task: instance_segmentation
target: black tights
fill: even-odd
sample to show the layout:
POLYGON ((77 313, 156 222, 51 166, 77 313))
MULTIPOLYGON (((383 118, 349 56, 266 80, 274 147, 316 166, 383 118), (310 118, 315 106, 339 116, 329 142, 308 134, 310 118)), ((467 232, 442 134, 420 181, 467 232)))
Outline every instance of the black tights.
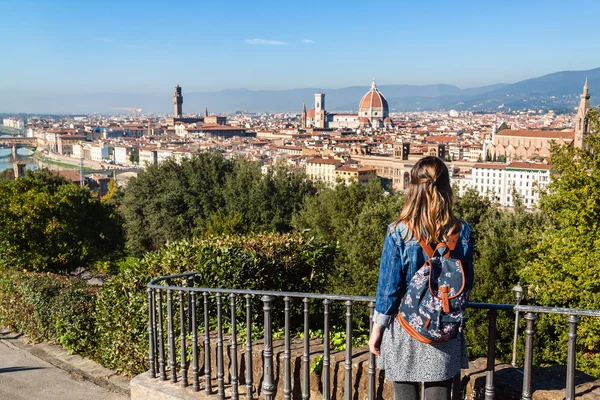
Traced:
MULTIPOLYGON (((424 382, 424 395, 425 400, 451 400, 451 392, 453 379, 440 382, 424 382)), ((419 400, 419 388, 420 384, 417 382, 393 382, 394 390, 394 400, 419 400)))

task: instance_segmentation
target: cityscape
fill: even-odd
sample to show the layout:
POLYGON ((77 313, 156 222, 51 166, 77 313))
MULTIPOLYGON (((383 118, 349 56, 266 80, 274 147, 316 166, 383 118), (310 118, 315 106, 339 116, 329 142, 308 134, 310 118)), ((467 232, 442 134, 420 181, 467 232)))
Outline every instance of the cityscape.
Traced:
POLYGON ((391 400, 600 399, 600 54, 598 50, 600 3, 584 0, 574 5, 562 1, 494 2, 323 2, 231 1, 226 3, 130 1, 7 0, 2 7, 3 58, 0 85, 0 400, 295 399, 391 400))
MULTIPOLYGON (((583 138, 588 132, 587 113, 590 108, 590 90, 587 80, 583 83, 577 112, 560 114, 551 111, 528 110, 515 113, 479 113, 451 110, 447 111, 396 113, 390 111, 385 95, 373 80, 370 88, 357 103, 357 110, 352 113, 331 112, 326 109, 326 93, 315 93, 313 104, 303 104, 299 113, 238 113, 230 115, 209 114, 207 107, 201 114, 183 114, 184 97, 182 86, 174 87, 172 115, 143 115, 142 109, 130 108, 127 114, 50 117, 3 117, 3 125, 23 134, 23 140, 40 150, 42 157, 77 166, 81 164, 105 173, 86 174, 87 181, 102 182, 105 191, 107 179, 121 175, 120 184, 124 184, 140 168, 157 165, 169 158, 179 160, 192 157, 194 153, 211 150, 220 151, 230 158, 240 157, 259 162, 265 167, 281 162, 296 170, 305 172, 308 177, 334 185, 340 182, 349 183, 353 180, 365 184, 374 179, 380 179, 387 190, 402 191, 408 188, 408 173, 416 161, 427 154, 446 160, 451 170, 452 182, 461 194, 470 188, 506 207, 513 206, 515 195, 521 198, 527 209, 535 206, 550 177, 551 166, 547 163, 552 142, 579 147, 583 146, 583 138)), ((19 136, 11 136, 4 139, 6 144, 17 141, 19 136)), ((80 175, 64 172, 79 183, 80 175)))

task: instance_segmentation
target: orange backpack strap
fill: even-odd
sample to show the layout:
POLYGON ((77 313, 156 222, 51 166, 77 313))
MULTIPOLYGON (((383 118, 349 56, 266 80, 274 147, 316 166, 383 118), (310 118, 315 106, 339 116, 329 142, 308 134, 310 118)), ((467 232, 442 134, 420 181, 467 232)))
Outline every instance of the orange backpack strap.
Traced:
POLYGON ((422 248, 425 252, 429 258, 432 258, 437 250, 444 247, 446 248, 443 255, 444 257, 449 258, 450 256, 450 252, 454 250, 457 244, 460 233, 461 232, 457 232, 449 237, 447 242, 438 244, 434 250, 426 241, 423 237, 419 243, 422 248))
MULTIPOLYGON (((433 257, 435 253, 439 248, 446 247, 446 250, 444 254, 445 258, 450 256, 450 252, 454 250, 457 244, 460 233, 460 229, 459 231, 451 235, 446 243, 441 243, 437 245, 435 249, 432 248, 430 244, 429 245, 423 236, 419 242, 421 247, 425 252, 429 259, 433 257)), ((410 228, 407 222, 403 221, 406 225, 408 230, 410 228)))
POLYGON ((457 244, 460 233, 460 231, 456 233, 455 233, 449 237, 448 241, 447 242, 447 246, 450 251, 453 251, 455 248, 457 244))
POLYGON ((449 258, 450 256, 450 252, 454 250, 457 244, 460 232, 457 232, 449 237, 446 243, 441 243, 437 245, 435 251, 436 251, 440 248, 444 247, 446 248, 443 255, 444 257, 449 258))
POLYGON ((424 238, 423 236, 419 242, 419 243, 421 247, 425 252, 429 258, 432 258, 434 254, 435 250, 428 244, 424 238))

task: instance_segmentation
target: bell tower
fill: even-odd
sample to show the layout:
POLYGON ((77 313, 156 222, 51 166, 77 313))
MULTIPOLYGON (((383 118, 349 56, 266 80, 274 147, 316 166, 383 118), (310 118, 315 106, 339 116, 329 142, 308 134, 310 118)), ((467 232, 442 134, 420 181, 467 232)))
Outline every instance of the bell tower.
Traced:
POLYGON ((315 123, 315 127, 320 128, 325 128, 325 94, 321 92, 315 94, 315 113, 314 117, 315 123))
POLYGON ((307 127, 307 113, 305 104, 303 104, 303 106, 301 114, 301 128, 304 129, 307 127))
POLYGON ((588 133, 588 128, 589 122, 587 117, 587 113, 590 108, 590 97, 588 83, 587 79, 586 79, 583 90, 583 92, 580 96, 580 103, 575 119, 575 127, 574 146, 578 148, 584 148, 583 140, 584 136, 588 133))
POLYGON ((182 102, 183 104, 182 88, 181 88, 178 83, 177 85, 174 89, 173 104, 174 102, 174 118, 178 118, 182 117, 182 102))

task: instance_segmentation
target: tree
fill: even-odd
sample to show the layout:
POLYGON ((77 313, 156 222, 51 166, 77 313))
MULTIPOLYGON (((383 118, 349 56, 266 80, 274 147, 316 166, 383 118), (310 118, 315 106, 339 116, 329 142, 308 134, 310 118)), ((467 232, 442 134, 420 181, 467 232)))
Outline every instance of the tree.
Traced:
MULTIPOLYGON (((548 215, 552 223, 543 233, 531 252, 537 256, 524 267, 520 275, 529 287, 530 301, 536 304, 557 307, 600 309, 600 275, 598 271, 600 259, 600 122, 597 109, 589 111, 590 132, 584 139, 584 148, 569 146, 552 145, 549 161, 553 167, 552 180, 548 187, 548 193, 541 198, 540 209, 548 215)), ((565 318, 543 316, 538 323, 538 329, 547 344, 538 355, 540 361, 565 363, 566 357, 567 328, 565 318)), ((598 347, 600 340, 600 322, 595 319, 583 319, 579 328, 577 367, 596 376, 600 376, 600 355, 598 347)))
POLYGON ((127 236, 127 246, 133 254, 140 255, 149 250, 156 250, 168 242, 192 237, 197 226, 201 225, 212 213, 223 209, 224 205, 222 190, 226 175, 232 168, 232 164, 219 153, 204 152, 195 155, 190 159, 185 159, 178 162, 171 158, 156 166, 151 166, 141 171, 136 178, 130 179, 123 197, 123 211, 127 236))
POLYGON ((339 184, 334 188, 321 187, 317 195, 305 199, 303 207, 294 218, 294 226, 300 230, 308 230, 322 240, 338 243, 339 251, 332 274, 337 279, 332 279, 329 290, 335 293, 362 295, 375 295, 380 256, 387 226, 399 216, 404 197, 400 195, 386 195, 379 182, 373 181, 367 186, 355 183, 349 185, 339 184))
POLYGON ((0 181, 13 181, 14 179, 14 173, 13 169, 10 169, 10 168, 0 172, 0 181))
MULTIPOLYGON (((518 198, 513 210, 500 210, 489 206, 476 223, 472 224, 475 241, 474 263, 475 283, 469 301, 502 304, 511 304, 513 301, 511 289, 519 280, 519 272, 525 263, 533 259, 535 255, 529 251, 537 242, 541 232, 549 221, 543 213, 527 211, 518 198)), ((487 336, 487 316, 482 311, 470 311, 466 326, 466 335, 472 357, 481 357, 487 354, 487 342, 480 339, 487 336)), ((500 359, 507 361, 512 349, 514 314, 499 313, 497 321, 498 329, 497 347, 500 359)), ((470 199, 469 204, 478 204, 470 199)), ((469 214, 473 215, 477 213, 470 210, 469 214)))
POLYGON ((113 207, 94 200, 86 189, 67 182, 56 174, 45 170, 34 172, 28 172, 26 176, 11 182, 0 182, 0 267, 66 273, 73 271, 79 267, 88 267, 121 249, 123 239, 120 219, 113 207))
POLYGON ((316 194, 316 189, 312 181, 306 179, 304 173, 295 171, 282 164, 269 167, 263 174, 259 163, 238 159, 234 164, 232 172, 227 176, 223 190, 223 195, 225 207, 225 214, 231 216, 234 221, 239 218, 238 232, 289 232, 292 228, 291 223, 292 215, 299 211, 302 206, 305 196, 316 194))

